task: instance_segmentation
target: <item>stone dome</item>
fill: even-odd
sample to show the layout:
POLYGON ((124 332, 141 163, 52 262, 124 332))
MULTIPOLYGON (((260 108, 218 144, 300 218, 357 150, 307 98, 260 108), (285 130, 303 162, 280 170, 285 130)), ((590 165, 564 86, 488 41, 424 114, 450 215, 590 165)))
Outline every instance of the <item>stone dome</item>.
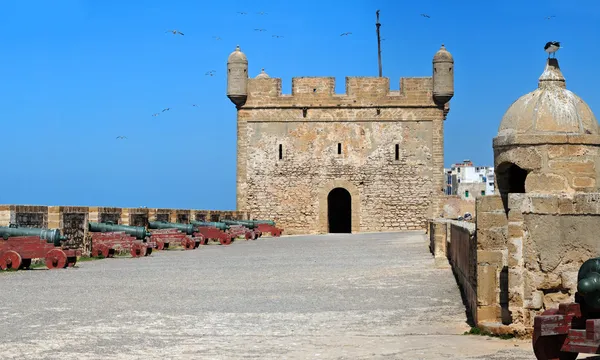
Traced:
POLYGON ((452 56, 450 52, 447 51, 444 45, 445 44, 442 44, 440 49, 436 52, 433 58, 433 62, 452 62, 454 61, 452 56))
POLYGON ((599 125, 589 106, 577 95, 566 89, 566 83, 558 64, 557 59, 553 58, 547 61, 545 69, 540 77, 537 89, 521 97, 512 104, 503 116, 498 132, 498 136, 525 135, 596 135, 600 133, 599 125))
POLYGON ((264 71, 264 68, 262 68, 261 71, 261 73, 254 78, 258 79, 262 79, 269 78, 271 77, 264 71))
POLYGON ((248 61, 246 56, 242 51, 241 53, 240 47, 241 46, 237 45, 235 51, 234 51, 229 55, 228 59, 228 63, 246 63, 247 65, 248 61))

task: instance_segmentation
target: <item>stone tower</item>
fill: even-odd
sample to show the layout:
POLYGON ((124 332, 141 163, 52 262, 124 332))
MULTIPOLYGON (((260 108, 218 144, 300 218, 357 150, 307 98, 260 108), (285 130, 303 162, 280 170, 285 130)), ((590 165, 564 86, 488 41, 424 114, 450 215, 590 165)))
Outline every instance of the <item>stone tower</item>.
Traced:
POLYGON ((501 122, 497 136, 493 141, 497 186, 505 202, 508 193, 553 193, 598 192, 600 175, 600 132, 598 122, 587 104, 572 92, 566 89, 566 82, 555 58, 547 60, 546 66, 538 81, 538 88, 515 101, 506 112, 501 122))
POLYGON ((443 123, 449 110, 449 101, 453 95, 453 58, 443 45, 433 58, 432 77, 401 78, 399 91, 390 90, 390 79, 382 77, 346 77, 346 91, 342 94, 335 94, 335 77, 293 77, 291 94, 282 94, 281 79, 271 77, 263 71, 254 78, 248 78, 248 60, 238 48, 228 58, 228 96, 237 107, 237 209, 249 211, 254 218, 273 219, 290 234, 299 233, 347 232, 424 229, 427 220, 439 212, 440 201, 444 193, 443 162, 443 123))
POLYGON ((454 94, 454 61, 452 55, 448 52, 442 43, 441 49, 434 55, 433 62, 433 98, 436 103, 442 105, 448 103, 454 94))
POLYGON ((248 68, 248 61, 245 54, 240 49, 239 45, 237 45, 235 51, 229 55, 227 63, 227 96, 237 107, 241 106, 246 102, 247 96, 248 68))

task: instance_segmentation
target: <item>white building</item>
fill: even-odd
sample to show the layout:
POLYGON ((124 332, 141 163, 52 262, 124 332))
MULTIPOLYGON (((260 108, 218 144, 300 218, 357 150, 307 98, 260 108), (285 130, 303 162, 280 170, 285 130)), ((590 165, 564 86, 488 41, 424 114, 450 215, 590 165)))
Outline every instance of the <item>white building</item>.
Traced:
POLYGON ((444 169, 446 176, 446 195, 458 195, 462 198, 468 200, 473 200, 480 196, 491 195, 495 194, 494 177, 494 167, 474 166, 470 160, 465 160, 461 163, 453 164, 450 168, 444 169))

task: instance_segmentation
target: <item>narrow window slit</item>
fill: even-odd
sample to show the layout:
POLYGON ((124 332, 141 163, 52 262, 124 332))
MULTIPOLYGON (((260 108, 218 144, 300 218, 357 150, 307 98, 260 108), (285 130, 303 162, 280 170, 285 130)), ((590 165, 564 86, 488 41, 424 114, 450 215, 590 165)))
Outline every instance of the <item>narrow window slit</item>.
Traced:
POLYGON ((395 144, 395 160, 399 160, 399 144, 395 144))
POLYGON ((341 144, 342 143, 338 143, 338 148, 337 146, 338 154, 341 154, 341 149, 342 151, 341 144))
POLYGON ((282 144, 279 144, 279 160, 282 160, 283 155, 282 148, 282 144))

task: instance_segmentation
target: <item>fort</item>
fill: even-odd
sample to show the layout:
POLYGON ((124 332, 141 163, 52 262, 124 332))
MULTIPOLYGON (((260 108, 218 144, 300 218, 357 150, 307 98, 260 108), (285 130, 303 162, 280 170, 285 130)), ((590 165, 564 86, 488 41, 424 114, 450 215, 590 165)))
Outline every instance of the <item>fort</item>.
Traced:
POLYGON ((346 77, 346 94, 335 94, 335 79, 331 77, 293 77, 291 95, 281 95, 281 79, 270 77, 263 71, 254 78, 248 78, 248 59, 238 46, 228 59, 227 95, 237 108, 237 211, 247 211, 260 218, 273 218, 291 234, 306 234, 336 232, 365 232, 426 229, 427 220, 440 212, 440 202, 444 193, 443 172, 443 126, 454 91, 453 56, 443 46, 433 57, 432 77, 401 78, 399 91, 391 91, 389 77, 346 77))
POLYGON ((187 224, 190 220, 217 221, 224 219, 273 219, 289 234, 303 234, 427 230, 436 264, 450 265, 460 286, 467 310, 476 324, 496 331, 526 335, 531 334, 536 316, 563 303, 573 301, 577 288, 577 271, 584 261, 600 254, 597 238, 600 228, 600 128, 592 110, 582 99, 566 88, 566 81, 556 59, 547 59, 536 89, 516 99, 499 122, 498 134, 492 141, 497 195, 479 197, 476 203, 473 223, 439 218, 451 202, 444 194, 443 151, 444 123, 453 94, 453 58, 443 45, 433 58, 432 77, 400 79, 400 91, 390 91, 390 79, 381 77, 347 77, 345 94, 335 94, 335 79, 328 77, 298 77, 292 79, 292 94, 281 94, 281 79, 269 77, 264 71, 254 78, 248 78, 248 60, 239 47, 229 56, 227 95, 237 108, 237 209, 230 211, 167 209, 6 205, 0 206, 0 225, 16 224, 20 226, 61 229, 74 247, 89 249, 86 222, 113 222, 125 225, 145 226, 155 220, 187 224))

